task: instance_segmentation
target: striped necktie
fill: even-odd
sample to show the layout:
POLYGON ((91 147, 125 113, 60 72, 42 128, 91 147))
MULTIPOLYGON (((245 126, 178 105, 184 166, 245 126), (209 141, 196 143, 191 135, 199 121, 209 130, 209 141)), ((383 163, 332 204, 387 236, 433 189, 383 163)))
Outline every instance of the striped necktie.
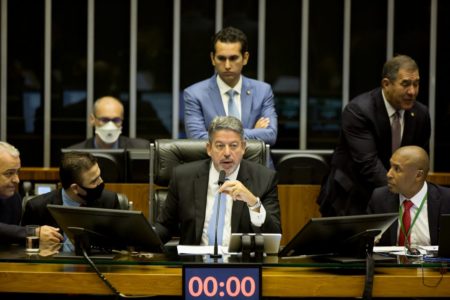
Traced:
POLYGON ((233 116, 239 119, 240 119, 240 115, 239 111, 235 102, 234 96, 237 92, 232 89, 230 89, 227 93, 229 97, 228 106, 228 116, 233 116))

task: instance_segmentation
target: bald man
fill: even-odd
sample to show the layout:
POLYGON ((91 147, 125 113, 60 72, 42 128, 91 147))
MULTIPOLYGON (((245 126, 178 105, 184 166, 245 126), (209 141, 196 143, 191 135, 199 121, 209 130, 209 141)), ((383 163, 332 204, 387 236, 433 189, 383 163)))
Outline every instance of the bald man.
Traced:
MULTIPOLYGON (((446 213, 450 213, 450 189, 433 184, 426 181, 429 169, 429 158, 425 150, 417 146, 406 146, 397 149, 393 154, 390 160, 390 168, 387 174, 387 179, 388 185, 374 190, 368 205, 368 213, 386 213, 399 212, 399 216, 403 216, 404 205, 404 201, 409 200, 413 203, 410 209, 411 222, 410 220, 411 228, 407 235, 408 243, 413 246, 422 245, 438 245, 439 215, 446 213)), ((383 235, 378 245, 398 245, 398 241, 401 228, 401 217, 399 217, 399 221, 394 223, 383 235)))
MULTIPOLYGON (((21 167, 20 153, 17 148, 6 142, 0 141, 0 245, 15 243, 24 243, 27 232, 27 228, 20 225, 22 214, 22 200, 20 196, 17 192, 17 186, 20 182, 19 175, 19 171, 21 167)), ((50 226, 40 226, 35 234, 39 235, 42 242, 59 242, 63 238, 58 229, 50 226)))
POLYGON ((95 137, 86 140, 80 143, 71 146, 68 148, 77 149, 91 149, 95 148, 100 149, 112 149, 149 148, 149 141, 143 139, 126 137, 121 135, 122 131, 122 126, 124 119, 124 108, 119 99, 110 96, 106 96, 96 100, 94 104, 93 112, 89 117, 88 123, 95 128, 95 137))

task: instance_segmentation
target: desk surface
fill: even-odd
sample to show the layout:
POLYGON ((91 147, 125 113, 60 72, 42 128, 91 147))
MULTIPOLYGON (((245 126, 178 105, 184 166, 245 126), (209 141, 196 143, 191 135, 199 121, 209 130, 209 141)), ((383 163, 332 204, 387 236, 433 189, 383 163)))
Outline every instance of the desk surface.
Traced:
MULTIPOLYGON (((361 297, 364 288, 365 272, 364 264, 316 263, 308 259, 300 258, 291 259, 284 261, 275 257, 263 264, 262 272, 263 296, 292 297, 361 297)), ((69 262, 50 258, 24 258, 16 257, 9 260, 3 255, 0 259, 0 292, 60 293, 69 294, 111 294, 109 289, 88 265, 81 260, 69 262)), ((118 291, 126 295, 182 295, 182 262, 169 262, 165 264, 161 261, 147 262, 143 260, 130 263, 121 260, 116 261, 102 261, 97 263, 97 267, 118 291)), ((373 297, 448 297, 450 293, 450 275, 436 265, 428 265, 422 269, 420 265, 408 264, 384 264, 376 266, 375 271, 373 297)))

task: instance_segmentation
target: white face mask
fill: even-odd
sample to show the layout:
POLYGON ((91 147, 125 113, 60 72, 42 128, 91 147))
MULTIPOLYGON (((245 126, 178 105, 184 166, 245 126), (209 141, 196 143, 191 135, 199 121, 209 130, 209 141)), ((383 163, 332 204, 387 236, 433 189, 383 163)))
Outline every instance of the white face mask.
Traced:
POLYGON ((112 143, 116 142, 122 132, 122 127, 118 127, 111 121, 101 126, 97 126, 95 127, 95 131, 96 135, 98 135, 102 141, 108 144, 112 144, 112 143))

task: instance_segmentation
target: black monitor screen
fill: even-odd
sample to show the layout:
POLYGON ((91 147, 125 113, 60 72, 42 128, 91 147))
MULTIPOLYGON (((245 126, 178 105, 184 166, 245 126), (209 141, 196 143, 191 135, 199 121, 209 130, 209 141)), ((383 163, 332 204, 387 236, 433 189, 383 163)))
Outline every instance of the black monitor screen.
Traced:
POLYGON ((69 239, 76 245, 75 234, 80 232, 79 228, 89 236, 89 243, 93 248, 121 250, 132 247, 136 250, 154 252, 163 252, 163 245, 159 237, 141 211, 134 211, 111 209, 80 207, 73 207, 49 204, 47 206, 50 212, 69 239))
POLYGON ((398 213, 361 215, 317 218, 312 218, 282 250, 278 255, 282 256, 307 255, 334 254, 345 255, 354 255, 358 245, 363 240, 364 234, 370 238, 374 237, 373 233, 377 234, 382 233, 398 218, 398 213))
POLYGON ((65 148, 60 151, 64 153, 75 151, 82 152, 86 152, 90 153, 97 158, 97 161, 101 171, 101 176, 104 182, 109 183, 122 183, 126 181, 126 171, 127 157, 125 149, 75 149, 65 148))

